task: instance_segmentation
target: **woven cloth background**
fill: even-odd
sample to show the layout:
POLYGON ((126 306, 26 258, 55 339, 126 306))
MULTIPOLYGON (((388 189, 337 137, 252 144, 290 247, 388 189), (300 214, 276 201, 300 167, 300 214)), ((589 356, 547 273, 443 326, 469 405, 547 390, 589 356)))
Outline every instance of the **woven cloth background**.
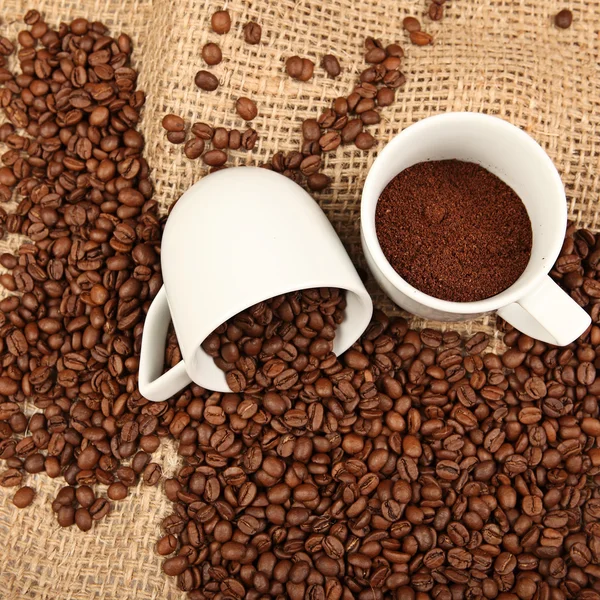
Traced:
MULTIPOLYGON (((405 45, 407 83, 394 106, 386 108, 376 133, 380 146, 407 125, 430 114, 454 110, 482 111, 501 116, 526 130, 546 148, 561 173, 567 190, 570 216, 582 226, 600 229, 599 181, 600 173, 600 91, 599 54, 600 0, 452 0, 447 3, 446 17, 440 24, 421 19, 435 38, 434 47, 417 48, 408 44, 401 26, 404 15, 423 16, 427 0, 233 0, 221 3, 198 0, 42 0, 30 5, 20 0, 3 0, 0 4, 0 34, 15 38, 27 8, 38 8, 52 26, 79 16, 105 21, 113 33, 127 32, 135 42, 134 60, 141 72, 140 86, 148 95, 142 127, 146 140, 146 156, 152 168, 157 200, 166 208, 192 183, 207 173, 201 162, 184 159, 181 146, 167 144, 159 120, 170 111, 191 120, 244 128, 234 110, 235 99, 242 94, 256 98, 260 113, 254 124, 261 138, 255 152, 233 152, 235 164, 261 163, 278 150, 290 151, 299 147, 301 119, 319 114, 336 96, 348 94, 363 66, 363 36, 370 35, 405 45), (327 51, 339 56, 344 75, 332 83, 317 66, 312 82, 298 83, 282 75, 285 58, 293 53, 308 57, 318 63, 327 51), (201 92, 193 84, 194 73, 201 67, 200 48, 208 41, 218 41, 225 60, 212 70, 220 77, 221 87, 213 93, 201 92), (231 12, 234 26, 227 36, 218 36, 209 30, 210 14, 223 6, 231 12), (240 33, 244 22, 253 19, 263 26, 263 39, 260 46, 246 46, 240 33), (553 27, 552 16, 566 5, 575 15, 573 26, 565 31, 553 27)), ((113 513, 89 533, 59 529, 49 505, 60 484, 38 474, 25 480, 39 492, 32 507, 19 511, 9 502, 14 490, 0 489, 0 599, 117 600, 184 597, 162 573, 154 548, 161 520, 171 509, 162 489, 139 486, 127 500, 117 503, 113 513)), ((362 264, 359 243, 359 203, 361 186, 378 148, 367 153, 342 148, 327 157, 325 171, 333 178, 333 187, 317 196, 356 262, 362 264)), ((175 449, 166 443, 157 456, 167 475, 177 468, 175 449)), ((484 330, 495 333, 493 317, 461 326, 461 330, 484 330)), ((0 251, 16 247, 17 240, 0 241, 0 251)), ((390 308, 375 287, 371 287, 379 306, 390 308)))

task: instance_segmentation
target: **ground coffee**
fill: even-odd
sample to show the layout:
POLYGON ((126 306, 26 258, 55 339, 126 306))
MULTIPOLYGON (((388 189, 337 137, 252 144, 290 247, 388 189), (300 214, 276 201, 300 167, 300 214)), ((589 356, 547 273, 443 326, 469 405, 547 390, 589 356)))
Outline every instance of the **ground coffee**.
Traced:
POLYGON ((396 271, 413 286, 434 297, 457 302, 477 301, 496 295, 514 283, 525 269, 530 256, 532 241, 531 224, 524 205, 514 191, 497 177, 477 164, 453 160, 418 163, 397 175, 383 191, 376 208, 376 231, 384 254, 396 271))

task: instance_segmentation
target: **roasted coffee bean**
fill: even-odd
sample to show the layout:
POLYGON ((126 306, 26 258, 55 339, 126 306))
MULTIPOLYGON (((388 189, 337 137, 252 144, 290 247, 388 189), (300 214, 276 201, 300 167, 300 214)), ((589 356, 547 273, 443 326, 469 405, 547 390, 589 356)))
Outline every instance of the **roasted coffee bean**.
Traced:
POLYGON ((211 126, 204 123, 194 123, 191 128, 191 133, 197 137, 203 140, 207 141, 212 139, 214 132, 211 126))
POLYGON ((225 164, 227 160, 227 154, 221 150, 215 149, 207 152, 203 155, 202 159, 204 163, 212 167, 217 167, 221 166, 225 164))
POLYGON ((559 28, 566 29, 570 27, 572 23, 573 19, 573 15, 571 11, 567 9, 563 9, 556 14, 554 18, 555 25, 559 28))
POLYGON ((253 45, 259 44, 261 40, 262 34, 262 29, 260 25, 256 22, 250 21, 244 25, 243 29, 244 39, 246 43, 253 45))
POLYGON ((316 173, 309 176, 307 180, 308 185, 311 190, 316 191, 321 191, 328 187, 330 183, 330 177, 322 173, 316 173))
POLYGON ((338 60, 333 54, 327 54, 323 56, 321 63, 322 68, 326 71, 328 77, 333 78, 333 79, 339 76, 341 72, 341 68, 338 60))
POLYGON ((216 33, 221 35, 229 32, 231 28, 231 18, 229 12, 225 10, 220 10, 212 14, 211 20, 211 24, 212 30, 216 33))
POLYGON ((14 495, 12 500, 14 505, 18 508, 25 508, 31 504, 35 496, 35 491, 31 487, 25 486, 17 491, 14 495))
POLYGON ((422 31, 417 30, 410 33, 410 41, 415 45, 419 46, 423 46, 428 45, 433 43, 433 39, 431 35, 427 33, 422 31))
POLYGON ((256 105, 251 99, 244 97, 239 97, 236 102, 236 110, 242 119, 249 121, 253 120, 258 114, 258 110, 256 105))
POLYGON ((220 47, 216 44, 211 42, 204 45, 201 52, 201 56, 206 63, 211 66, 219 64, 222 60, 222 53, 220 47))
POLYGON ((297 56, 292 56, 286 60, 286 71, 289 76, 300 81, 307 81, 312 78, 314 67, 314 63, 308 59, 297 56))
POLYGON ((320 138, 321 134, 321 129, 316 119, 306 119, 302 124, 302 133, 305 140, 312 141, 316 141, 320 138))
POLYGON ((188 140, 185 144, 184 151, 186 157, 193 160, 199 158, 204 151, 205 145, 204 139, 196 137, 188 140))
POLYGON ((185 124, 184 120, 179 116, 173 114, 169 114, 163 117, 162 124, 163 128, 169 132, 181 132, 184 130, 185 124))
POLYGON ((432 2, 429 8, 428 13, 430 19, 434 21, 438 21, 442 19, 444 14, 444 9, 443 5, 435 2, 432 2))
POLYGON ((199 88, 206 91, 212 91, 216 90, 219 85, 219 81, 216 76, 209 72, 205 70, 201 70, 196 73, 195 78, 195 85, 199 88))
POLYGON ((422 29, 419 20, 414 17, 409 16, 404 18, 402 24, 404 29, 409 33, 418 32, 422 29))
POLYGON ((371 134, 362 130, 356 137, 354 141, 356 147, 362 150, 367 150, 373 147, 375 140, 371 134))

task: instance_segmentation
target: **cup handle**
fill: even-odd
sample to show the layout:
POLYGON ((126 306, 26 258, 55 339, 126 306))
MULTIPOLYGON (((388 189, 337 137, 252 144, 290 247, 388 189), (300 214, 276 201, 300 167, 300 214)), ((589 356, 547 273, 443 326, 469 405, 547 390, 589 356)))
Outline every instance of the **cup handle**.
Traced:
POLYGON ((501 317, 520 331, 533 338, 558 346, 566 346, 579 337, 590 325, 591 319, 587 312, 582 308, 547 275, 535 290, 517 302, 502 308, 497 311, 501 317))
POLYGON ((163 373, 165 347, 168 329, 171 319, 170 311, 167 300, 166 291, 163 285, 151 304, 145 319, 142 340, 138 377, 138 384, 141 395, 149 400, 157 402, 166 400, 192 382, 185 368, 183 359, 169 370, 163 373))

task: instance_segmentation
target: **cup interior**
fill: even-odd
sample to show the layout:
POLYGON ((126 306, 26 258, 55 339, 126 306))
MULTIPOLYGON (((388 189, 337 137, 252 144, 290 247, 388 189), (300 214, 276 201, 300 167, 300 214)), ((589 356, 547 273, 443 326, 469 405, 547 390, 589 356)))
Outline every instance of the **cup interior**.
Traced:
POLYGON ((525 271, 513 285, 496 296, 477 302, 456 303, 434 298, 417 290, 424 303, 451 312, 486 312, 514 301, 550 270, 561 249, 567 217, 564 189, 556 168, 546 153, 529 135, 507 122, 495 117, 474 113, 449 113, 425 119, 406 129, 387 145, 375 162, 368 176, 363 193, 362 219, 364 236, 374 259, 390 281, 400 289, 409 289, 414 297, 414 289, 393 269, 382 252, 375 230, 375 211, 379 196, 388 183, 400 172, 419 162, 453 159, 476 163, 493 173, 513 189, 523 202, 531 221, 533 240, 531 257, 525 271))
MULTIPOLYGON (((367 326, 370 320, 372 312, 372 304, 369 298, 365 297, 365 293, 345 289, 346 295, 346 308, 344 312, 344 320, 337 328, 332 351, 339 356, 349 348, 358 338, 367 326)), ((230 391, 226 382, 225 373, 215 365, 213 358, 206 353, 200 345, 196 350, 193 356, 193 361, 190 369, 200 377, 202 386, 212 390, 226 392, 230 391)), ((263 298, 253 303, 255 304, 270 298, 263 298)), ((225 320, 235 316, 235 313, 228 316, 225 320)), ((294 290, 288 290, 280 293, 287 293, 294 290)), ((323 287, 316 285, 305 288, 318 287, 323 287)))

